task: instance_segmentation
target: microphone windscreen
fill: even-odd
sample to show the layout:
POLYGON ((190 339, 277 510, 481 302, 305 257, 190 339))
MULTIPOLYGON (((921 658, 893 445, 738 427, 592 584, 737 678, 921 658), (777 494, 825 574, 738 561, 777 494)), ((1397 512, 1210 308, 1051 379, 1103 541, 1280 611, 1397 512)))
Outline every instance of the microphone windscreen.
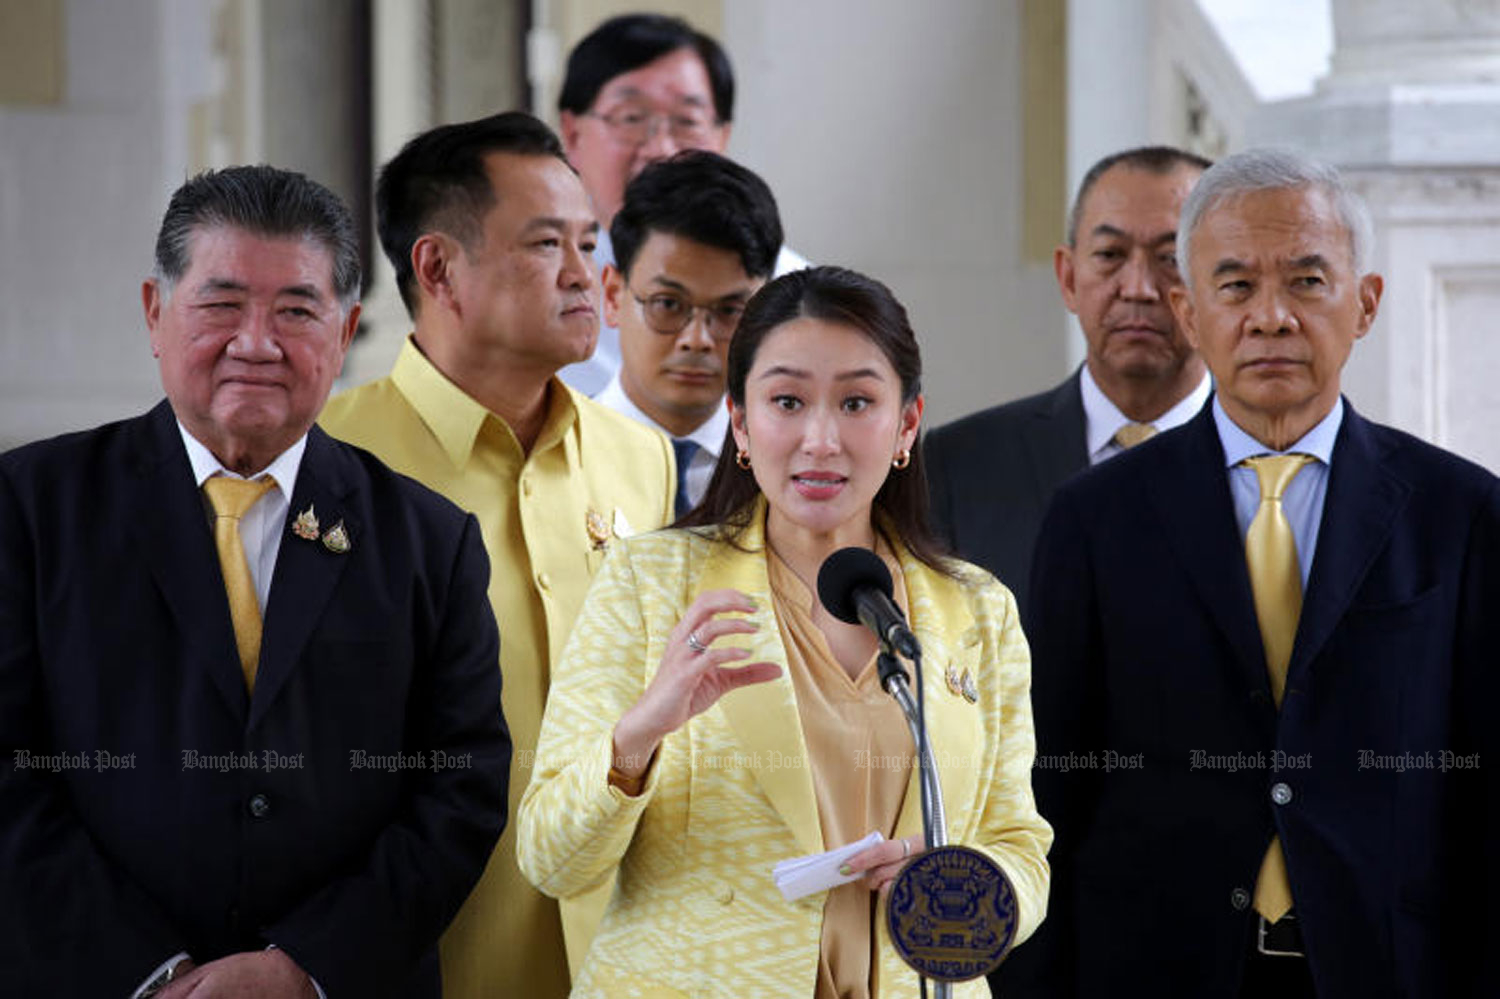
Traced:
POLYGON ((890 572, 882 560, 869 549, 858 547, 848 547, 836 551, 826 559, 820 568, 817 581, 818 596, 825 608, 836 618, 850 624, 860 624, 854 595, 859 589, 872 586, 890 598, 893 594, 893 582, 890 572))

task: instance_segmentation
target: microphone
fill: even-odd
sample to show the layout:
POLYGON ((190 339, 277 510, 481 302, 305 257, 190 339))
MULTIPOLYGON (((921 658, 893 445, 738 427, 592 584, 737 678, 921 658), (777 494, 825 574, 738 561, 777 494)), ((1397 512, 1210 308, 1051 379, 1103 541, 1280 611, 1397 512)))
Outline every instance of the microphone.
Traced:
POLYGON ((836 551, 826 559, 819 571, 817 583, 818 596, 825 608, 836 618, 847 623, 863 625, 873 631, 885 646, 914 661, 920 654, 920 648, 902 613, 893 600, 893 581, 889 571, 880 558, 867 548, 849 547, 836 551))

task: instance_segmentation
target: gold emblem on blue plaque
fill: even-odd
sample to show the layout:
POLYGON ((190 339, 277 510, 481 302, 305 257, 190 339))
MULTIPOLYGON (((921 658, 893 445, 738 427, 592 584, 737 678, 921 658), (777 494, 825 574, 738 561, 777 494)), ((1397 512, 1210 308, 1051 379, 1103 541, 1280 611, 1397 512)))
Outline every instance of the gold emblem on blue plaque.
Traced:
POLYGON ((989 856, 968 847, 948 845, 932 849, 912 859, 893 881, 887 909, 888 934, 900 957, 921 975, 938 981, 957 982, 982 977, 1000 964, 1014 941, 1019 911, 1014 889, 1000 867, 989 856))

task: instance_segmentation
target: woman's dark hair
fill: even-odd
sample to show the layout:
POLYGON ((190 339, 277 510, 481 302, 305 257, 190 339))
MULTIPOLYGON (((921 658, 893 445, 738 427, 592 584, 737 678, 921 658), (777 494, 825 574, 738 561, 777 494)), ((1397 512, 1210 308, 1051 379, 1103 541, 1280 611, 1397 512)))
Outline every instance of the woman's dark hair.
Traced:
MULTIPOLYGON (((851 270, 829 265, 793 271, 764 285, 749 301, 728 349, 727 393, 739 409, 745 407, 747 378, 760 347, 768 335, 787 322, 804 317, 839 323, 857 330, 879 347, 900 380, 903 407, 920 395, 921 355, 905 309, 883 283, 851 270)), ((887 527, 918 560, 940 572, 950 573, 943 548, 928 525, 929 502, 920 437, 913 444, 910 463, 903 469, 892 469, 874 499, 873 508, 877 523, 887 527)), ((746 527, 760 490, 752 472, 736 466, 736 445, 730 430, 701 503, 677 521, 676 527, 717 528, 722 539, 734 545, 746 527)))

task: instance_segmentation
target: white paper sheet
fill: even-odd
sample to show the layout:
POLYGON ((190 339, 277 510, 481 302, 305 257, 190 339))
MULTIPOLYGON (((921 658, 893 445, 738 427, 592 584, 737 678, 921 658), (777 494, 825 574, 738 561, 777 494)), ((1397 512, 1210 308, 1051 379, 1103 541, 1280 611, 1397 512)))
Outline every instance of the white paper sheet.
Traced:
POLYGON ((840 874, 839 867, 850 857, 877 843, 884 841, 883 835, 877 830, 860 840, 826 852, 786 860, 776 864, 773 873, 776 884, 786 900, 790 901, 852 881, 863 876, 864 871, 848 875, 840 874))

